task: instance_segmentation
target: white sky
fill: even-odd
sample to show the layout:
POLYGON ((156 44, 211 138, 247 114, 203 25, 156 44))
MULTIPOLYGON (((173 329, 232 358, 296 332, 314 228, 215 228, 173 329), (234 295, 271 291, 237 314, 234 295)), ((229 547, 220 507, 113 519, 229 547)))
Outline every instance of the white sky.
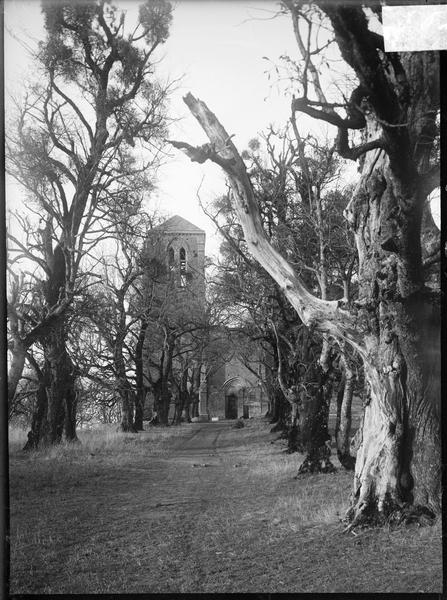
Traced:
MULTIPOLYGON (((265 72, 271 65, 261 57, 266 56, 276 61, 280 55, 296 52, 291 21, 283 17, 271 19, 278 6, 276 2, 208 1, 183 0, 177 4, 170 37, 165 47, 164 69, 174 77, 186 74, 171 103, 173 116, 182 118, 172 130, 172 138, 199 144, 208 141, 182 101, 182 96, 189 91, 203 100, 218 117, 230 135, 235 134, 234 142, 240 150, 246 148, 249 140, 272 123, 284 126, 290 114, 290 98, 282 96, 271 85, 265 72)), ((198 205, 197 192, 200 185, 200 198, 205 205, 217 195, 225 191, 223 176, 218 168, 210 163, 199 165, 192 163, 182 153, 175 153, 174 162, 165 168, 160 189, 160 199, 163 206, 172 206, 175 211, 208 231, 208 250, 213 250, 212 238, 213 227, 198 205)))
MULTIPOLYGON (((270 0, 179 0, 175 5, 170 36, 160 53, 164 57, 156 70, 163 78, 175 79, 184 76, 171 98, 170 107, 171 116, 180 120, 174 125, 170 134, 170 138, 198 144, 208 141, 182 101, 182 97, 189 91, 203 100, 218 117, 230 135, 235 134, 234 142, 240 151, 247 147, 248 141, 272 123, 283 127, 290 115, 290 97, 279 91, 268 79, 266 72, 271 69, 271 64, 262 57, 267 57, 276 63, 281 54, 298 56, 290 17, 271 18, 278 9, 278 3, 270 0)), ((205 206, 225 190, 223 175, 214 164, 199 165, 192 163, 181 152, 173 151, 166 165, 160 169, 156 204, 165 212, 182 216, 207 231, 207 254, 216 254, 219 244, 213 225, 199 207, 197 192, 200 186, 200 196, 205 206)), ((20 38, 31 45, 44 36, 39 0, 5 0, 5 73, 6 93, 19 91, 22 84, 33 72, 20 38)), ((138 2, 133 0, 115 1, 117 6, 126 8, 129 20, 133 21, 138 2)), ((16 189, 6 188, 10 192, 9 203, 16 207, 20 201, 16 189)), ((306 117, 303 121, 302 133, 315 127, 315 123, 306 117)), ((329 128, 329 136, 335 137, 335 129, 329 128)))

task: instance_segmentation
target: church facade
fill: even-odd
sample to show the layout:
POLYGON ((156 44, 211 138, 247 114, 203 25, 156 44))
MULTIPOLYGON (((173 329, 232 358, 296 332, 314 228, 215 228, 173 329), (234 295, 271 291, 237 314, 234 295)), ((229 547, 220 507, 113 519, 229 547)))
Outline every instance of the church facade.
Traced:
MULTIPOLYGON (((198 320, 205 315, 205 249, 206 235, 204 231, 177 214, 149 232, 146 254, 149 258, 163 263, 169 274, 169 284, 161 284, 155 293, 158 302, 169 303, 169 309, 187 318, 194 316, 198 320)), ((194 360, 200 371, 198 418, 202 421, 214 418, 227 419, 247 418, 265 413, 267 409, 267 400, 262 385, 263 365, 255 359, 247 368, 234 353, 220 364, 207 365, 199 355, 194 360)), ((146 342, 148 349, 146 354, 149 358, 149 351, 153 352, 155 337, 149 330, 146 342)), ((154 373, 149 360, 146 360, 146 373, 152 381, 157 377, 154 373)), ((170 414, 171 419, 175 410, 176 390, 171 388, 172 396, 170 414)))
POLYGON ((248 368, 235 355, 216 370, 211 372, 206 383, 206 410, 210 417, 216 417, 220 419, 227 419, 248 418, 254 416, 260 416, 267 411, 268 404, 262 384, 263 366, 260 362, 253 361, 253 366, 258 369, 258 373, 248 368))

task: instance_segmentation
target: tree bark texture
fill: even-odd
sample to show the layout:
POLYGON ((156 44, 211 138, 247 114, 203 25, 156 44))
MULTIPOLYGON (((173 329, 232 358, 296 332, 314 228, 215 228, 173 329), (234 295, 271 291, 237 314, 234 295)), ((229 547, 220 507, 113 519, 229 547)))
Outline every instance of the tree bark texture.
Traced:
POLYGON ((317 359, 318 349, 310 333, 304 330, 301 342, 302 346, 302 362, 307 366, 303 381, 302 389, 299 407, 299 426, 300 444, 306 455, 298 471, 299 476, 309 473, 334 473, 335 468, 330 459, 331 454, 330 437, 328 427, 329 410, 332 391, 332 368, 331 351, 328 341, 324 340, 319 359, 317 359))
POLYGON ((126 384, 128 382, 123 382, 123 386, 119 391, 121 399, 121 421, 120 428, 122 432, 129 433, 136 433, 137 431, 134 424, 134 414, 135 398, 133 392, 126 384))
POLYGON ((430 290, 425 288, 421 258, 420 232, 422 209, 426 197, 415 180, 404 186, 393 170, 386 154, 380 150, 365 157, 362 177, 346 212, 355 232, 359 258, 360 300, 357 306, 357 319, 364 329, 366 350, 362 354, 369 396, 365 409, 361 444, 357 453, 352 507, 348 514, 352 526, 359 522, 392 519, 412 518, 413 514, 424 513, 431 517, 440 511, 440 416, 439 412, 440 390, 440 372, 439 307, 430 290), (406 211, 405 218, 399 217, 399 212, 406 211))
POLYGON ((274 425, 271 432, 282 431, 286 430, 290 419, 290 406, 284 396, 276 377, 274 381, 269 381, 270 377, 269 377, 266 382, 269 400, 269 412, 267 416, 270 420, 270 424, 274 425))
POLYGON ((47 408, 48 404, 47 391, 45 377, 45 369, 42 378, 39 380, 39 384, 36 396, 36 404, 32 418, 31 428, 27 436, 27 441, 23 449, 29 451, 37 449, 39 445, 39 443, 43 436, 45 424, 47 408))
POLYGON ((157 413, 158 419, 159 424, 164 425, 169 425, 169 410, 171 399, 171 395, 169 389, 167 380, 164 377, 159 383, 157 387, 157 393, 155 396, 155 409, 157 413))
POLYGON ((143 425, 144 408, 147 390, 144 379, 143 356, 144 343, 147 329, 148 327, 148 319, 142 318, 138 337, 135 349, 135 375, 136 383, 135 406, 134 428, 138 431, 144 431, 143 425))
MULTIPOLYGON (((121 402, 121 422, 120 427, 123 432, 129 433, 137 433, 134 423, 135 401, 135 393, 131 383, 127 378, 126 367, 123 352, 125 329, 121 326, 115 340, 113 348, 113 358, 117 389, 121 402)), ((122 311, 120 316, 123 320, 124 311, 122 311)))
POLYGON ((342 350, 341 360, 342 374, 341 379, 337 393, 337 409, 335 429, 335 436, 338 458, 342 466, 347 470, 354 470, 355 464, 355 458, 350 454, 351 442, 350 436, 351 430, 351 411, 354 387, 355 379, 353 370, 346 359, 342 350))
POLYGON ((191 409, 191 416, 192 418, 199 417, 199 393, 195 392, 192 398, 191 409))
MULTIPOLYGON (((67 389, 65 396, 65 405, 64 426, 65 440, 72 442, 79 442, 76 431, 77 399, 77 392, 74 378, 71 384, 67 389)), ((72 366, 72 373, 73 371, 73 364, 72 366)))
POLYGON ((143 420, 144 414, 144 410, 145 398, 146 394, 144 390, 138 389, 135 398, 134 424, 135 431, 144 431, 143 420))
POLYGON ((183 421, 189 423, 191 422, 190 408, 191 402, 189 396, 186 401, 183 409, 182 418, 183 421))
POLYGON ((29 441, 28 447, 39 447, 59 443, 62 439, 64 431, 67 441, 76 441, 76 396, 74 368, 66 347, 65 338, 65 326, 64 315, 57 320, 53 322, 51 329, 42 340, 44 351, 44 358, 43 381, 39 388, 36 410, 33 419, 30 433, 28 437, 29 441))
MULTIPOLYGON (((48 400, 45 432, 42 440, 45 445, 61 442, 65 421, 66 408, 75 409, 72 400, 75 393, 74 388, 74 382, 72 365, 67 352, 65 344, 65 336, 64 325, 62 322, 58 327, 54 327, 47 339, 45 346, 45 351, 49 377, 49 385, 47 389, 47 398, 48 400)), ((72 424, 72 416, 70 415, 68 419, 72 424)))
POLYGON ((185 409, 189 404, 188 379, 188 370, 187 368, 181 373, 180 384, 178 387, 178 391, 175 404, 175 413, 173 419, 173 423, 178 426, 182 421, 184 417, 185 409))
POLYGON ((25 364, 26 353, 27 349, 23 344, 18 336, 13 341, 13 346, 11 352, 12 357, 8 375, 8 402, 10 403, 13 401, 17 388, 19 382, 21 378, 25 364))

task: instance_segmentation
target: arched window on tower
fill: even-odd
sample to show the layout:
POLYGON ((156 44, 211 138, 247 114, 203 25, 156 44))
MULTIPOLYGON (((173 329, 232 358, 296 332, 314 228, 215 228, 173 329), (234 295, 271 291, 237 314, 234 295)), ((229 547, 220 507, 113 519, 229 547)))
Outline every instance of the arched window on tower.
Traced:
POLYGON ((171 247, 169 247, 168 252, 168 264, 169 272, 172 276, 174 272, 175 266, 175 260, 174 249, 171 247))
POLYGON ((179 254, 180 258, 180 286, 182 287, 186 287, 186 280, 187 282, 186 273, 186 266, 187 268, 186 259, 186 252, 184 248, 182 247, 179 254))

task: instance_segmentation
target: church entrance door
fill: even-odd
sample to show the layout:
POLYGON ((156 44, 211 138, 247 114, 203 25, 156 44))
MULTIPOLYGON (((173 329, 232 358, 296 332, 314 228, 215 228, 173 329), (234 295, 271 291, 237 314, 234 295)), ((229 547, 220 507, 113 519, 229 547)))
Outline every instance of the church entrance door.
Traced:
POLYGON ((225 419, 238 419, 238 399, 235 394, 231 394, 225 397, 225 419))

